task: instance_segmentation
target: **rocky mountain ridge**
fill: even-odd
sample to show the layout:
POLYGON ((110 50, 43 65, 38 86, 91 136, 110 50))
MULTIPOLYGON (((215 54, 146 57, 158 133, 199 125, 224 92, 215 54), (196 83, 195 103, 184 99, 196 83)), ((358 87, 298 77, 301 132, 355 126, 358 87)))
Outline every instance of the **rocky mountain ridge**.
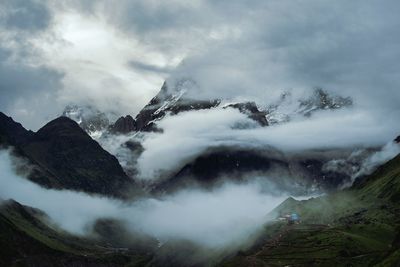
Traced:
POLYGON ((0 145, 13 148, 16 155, 23 158, 33 169, 28 176, 31 180, 47 188, 68 189, 117 197, 122 197, 136 191, 140 191, 133 180, 126 175, 115 157, 106 151, 95 141, 74 121, 66 117, 60 117, 50 122, 41 128, 35 133, 27 130, 4 114, 0 112, 0 145))

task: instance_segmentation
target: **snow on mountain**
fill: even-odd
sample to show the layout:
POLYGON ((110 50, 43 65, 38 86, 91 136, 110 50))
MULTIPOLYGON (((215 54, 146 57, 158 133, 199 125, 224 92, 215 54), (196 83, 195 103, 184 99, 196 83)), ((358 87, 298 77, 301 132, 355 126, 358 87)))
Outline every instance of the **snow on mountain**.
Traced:
POLYGON ((351 107, 354 103, 350 97, 344 97, 336 95, 333 95, 321 88, 316 88, 309 97, 301 99, 294 99, 293 95, 289 92, 284 92, 277 101, 267 106, 267 113, 266 118, 270 124, 276 124, 285 123, 296 117, 308 117, 317 112, 325 110, 334 110, 351 107))
POLYGON ((84 130, 95 140, 99 138, 104 131, 108 128, 110 124, 110 120, 108 116, 104 113, 90 106, 67 105, 62 114, 62 115, 67 117, 77 122, 83 130, 84 130))

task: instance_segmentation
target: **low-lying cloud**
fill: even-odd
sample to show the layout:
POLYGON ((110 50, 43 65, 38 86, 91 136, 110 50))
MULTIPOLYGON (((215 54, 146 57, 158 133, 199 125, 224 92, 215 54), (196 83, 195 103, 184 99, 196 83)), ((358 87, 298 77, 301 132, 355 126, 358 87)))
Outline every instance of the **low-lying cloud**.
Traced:
POLYGON ((362 175, 367 175, 369 174, 373 171, 380 165, 388 161, 396 156, 400 154, 400 144, 397 143, 393 141, 389 142, 378 151, 377 151, 365 159, 362 164, 360 169, 357 173, 353 175, 353 179, 358 177, 362 175))
POLYGON ((143 232, 152 236, 163 242, 171 239, 178 240, 188 240, 198 244, 210 247, 219 247, 242 241, 266 222, 266 214, 287 197, 285 195, 271 195, 263 192, 257 183, 242 185, 227 184, 213 191, 185 190, 161 199, 145 198, 132 203, 127 203, 103 197, 89 195, 82 193, 65 190, 53 190, 45 189, 15 174, 13 166, 13 161, 8 152, 3 150, 0 154, 0 198, 5 199, 11 198, 25 205, 31 206, 45 211, 54 222, 65 230, 79 234, 85 234, 92 224, 99 218, 113 218, 125 221, 132 230, 143 232))
POLYGON ((273 148, 287 154, 299 153, 309 150, 326 150, 379 147, 385 144, 400 132, 400 127, 396 127, 396 118, 388 116, 382 117, 380 113, 373 115, 353 108, 333 111, 327 110, 313 114, 310 118, 298 117, 287 123, 265 127, 261 127, 255 122, 237 110, 229 108, 215 108, 215 109, 185 112, 174 116, 169 116, 158 122, 158 127, 164 129, 163 133, 151 133, 146 135, 142 144, 144 149, 137 162, 141 179, 156 179, 163 173, 173 172, 200 155, 210 148, 215 148, 221 146, 269 151, 273 148), (246 125, 246 127, 237 127, 241 125, 246 125))

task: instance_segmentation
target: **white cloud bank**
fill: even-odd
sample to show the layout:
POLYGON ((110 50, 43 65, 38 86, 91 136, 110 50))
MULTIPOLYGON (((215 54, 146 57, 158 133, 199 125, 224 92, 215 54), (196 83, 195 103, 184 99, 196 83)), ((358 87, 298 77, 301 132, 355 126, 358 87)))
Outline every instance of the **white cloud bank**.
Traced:
POLYGON ((373 114, 351 108, 342 110, 330 111, 322 111, 308 118, 297 118, 288 123, 264 127, 260 127, 245 115, 234 109, 215 108, 210 110, 194 111, 185 112, 174 116, 169 116, 158 122, 158 126, 163 129, 164 133, 153 133, 146 135, 143 143, 144 151, 138 159, 138 168, 143 179, 157 179, 160 174, 175 171, 184 165, 203 153, 209 148, 215 148, 219 146, 242 147, 248 149, 263 150, 267 151, 272 147, 286 153, 295 153, 308 150, 343 149, 374 147, 382 146, 400 133, 400 128, 396 122, 397 118, 380 114, 373 114), (247 125, 246 129, 241 129, 238 125, 247 125))
POLYGON ((162 199, 145 199, 129 204, 106 198, 65 190, 61 191, 45 189, 15 174, 12 166, 12 160, 7 151, 0 151, 0 198, 5 199, 11 198, 23 204, 41 209, 47 213, 54 222, 64 229, 73 233, 84 234, 88 228, 98 218, 115 218, 125 220, 133 230, 140 230, 164 242, 170 239, 183 239, 192 241, 199 244, 211 247, 219 247, 242 241, 266 222, 265 215, 287 197, 285 196, 272 196, 261 192, 261 188, 256 184, 239 185, 227 184, 213 191, 186 190, 162 199))

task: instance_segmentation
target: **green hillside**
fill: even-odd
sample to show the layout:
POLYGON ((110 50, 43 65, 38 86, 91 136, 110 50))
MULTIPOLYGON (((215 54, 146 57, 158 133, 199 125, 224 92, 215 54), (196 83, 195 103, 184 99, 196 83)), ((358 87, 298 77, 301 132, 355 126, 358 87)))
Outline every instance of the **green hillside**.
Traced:
POLYGON ((301 224, 289 225, 285 222, 275 220, 265 225, 265 230, 261 238, 250 250, 241 252, 232 258, 223 262, 221 266, 400 266, 400 155, 393 159, 376 170, 373 174, 358 180, 352 188, 326 196, 300 201, 289 198, 273 211, 269 216, 276 218, 283 214, 295 212, 301 216, 301 224))
POLYGON ((53 229, 43 223, 39 218, 45 216, 41 212, 25 206, 13 201, 7 201, 0 206, 0 266, 89 266, 128 266, 126 265, 135 266, 135 262, 142 266, 141 262, 149 260, 145 253, 132 250, 118 250, 106 242, 102 242, 97 239, 87 239, 76 237, 58 230, 53 229))
MULTIPOLYGON (((352 188, 321 197, 300 201, 290 198, 285 201, 269 214, 272 219, 265 227, 253 246, 226 259, 219 266, 400 266, 400 206, 399 202, 400 182, 400 155, 376 170, 372 175, 358 179, 352 188), (297 212, 301 218, 301 223, 290 225, 286 222, 275 219, 284 214, 297 212)), ((218 251, 200 250, 191 244, 170 242, 158 249, 156 240, 141 236, 133 240, 126 239, 127 235, 116 221, 100 220, 94 228, 100 236, 87 237, 83 238, 70 235, 46 224, 46 215, 39 211, 19 204, 13 201, 4 201, 0 208, 0 266, 202 266, 204 257, 215 260, 221 256, 218 251)))

